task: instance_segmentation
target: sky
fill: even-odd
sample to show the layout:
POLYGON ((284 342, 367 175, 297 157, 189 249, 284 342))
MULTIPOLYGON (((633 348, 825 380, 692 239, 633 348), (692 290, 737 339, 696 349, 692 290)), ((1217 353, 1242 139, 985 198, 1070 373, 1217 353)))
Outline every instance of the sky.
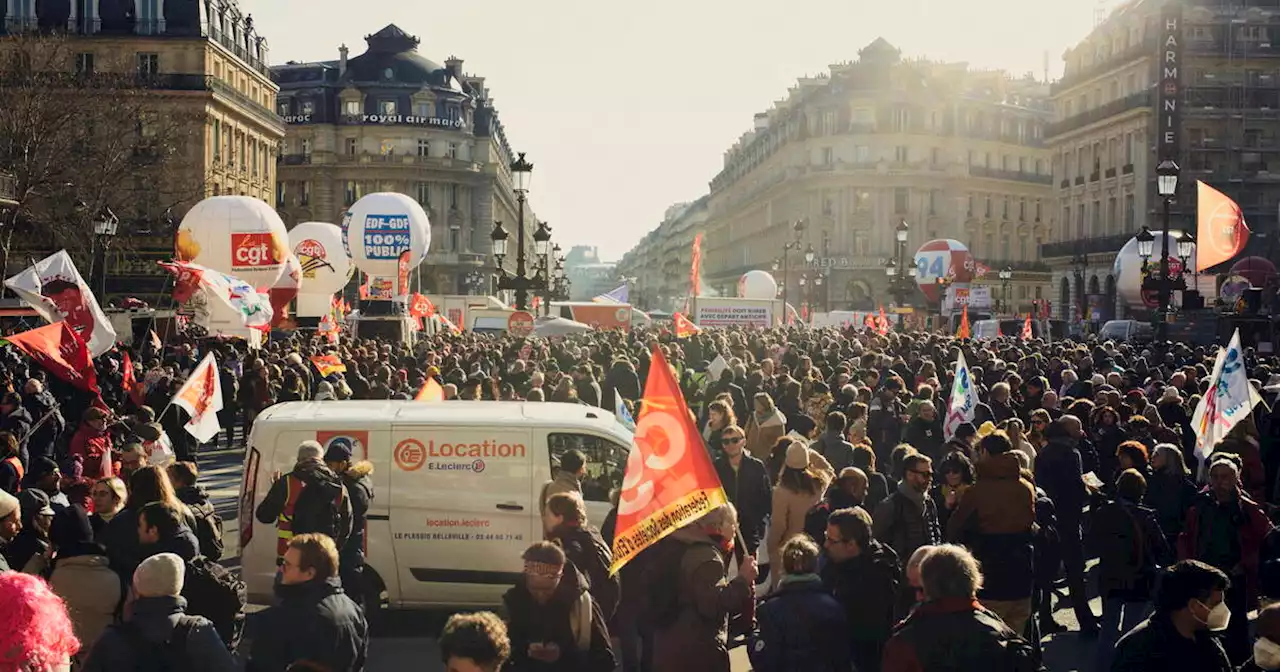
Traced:
POLYGON ((1051 80, 1062 74, 1062 53, 1089 33, 1099 2, 1118 5, 1118 0, 795 0, 649 0, 627 4, 616 0, 490 0, 463 2, 377 0, 239 0, 269 44, 271 62, 335 60, 344 42, 354 56, 364 51, 363 38, 392 22, 421 39, 419 53, 441 65, 452 54, 464 60, 463 71, 484 77, 511 144, 535 164, 530 196, 536 214, 552 226, 555 240, 566 249, 574 245, 598 246, 602 260, 617 260, 660 222, 668 205, 705 196, 709 182, 723 165, 723 153, 752 125, 753 115, 770 107, 799 77, 826 72, 829 64, 857 59, 857 51, 880 36, 902 50, 903 57, 924 57, 1044 76, 1047 53, 1051 80))

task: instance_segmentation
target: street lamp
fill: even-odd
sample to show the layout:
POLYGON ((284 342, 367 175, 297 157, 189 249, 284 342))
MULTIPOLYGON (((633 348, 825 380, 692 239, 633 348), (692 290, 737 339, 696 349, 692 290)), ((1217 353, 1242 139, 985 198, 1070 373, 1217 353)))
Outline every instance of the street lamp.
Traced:
MULTIPOLYGON (((783 249, 781 267, 782 265, 782 288, 783 310, 784 315, 786 314, 788 299, 787 283, 789 272, 789 252, 792 250, 798 250, 801 245, 801 237, 806 225, 804 220, 798 220, 793 224, 794 240, 784 244, 783 249)), ((806 254, 806 258, 811 258, 813 253, 811 245, 806 254)))
MULTIPOLYGON (((1171 204, 1177 191, 1180 168, 1176 162, 1166 159, 1157 164, 1157 191, 1163 202, 1162 230, 1163 236, 1159 267, 1158 277, 1145 276, 1142 288, 1147 291, 1154 291, 1158 292, 1159 310, 1156 317, 1155 334, 1157 342, 1163 343, 1167 341, 1168 325, 1168 315, 1172 308, 1171 303, 1173 290, 1186 290, 1185 280, 1181 274, 1176 279, 1170 277, 1169 261, 1171 204)), ((1143 228, 1148 240, 1144 243, 1140 236, 1139 242, 1140 254, 1145 248, 1144 267, 1151 253, 1153 245, 1150 232, 1143 228)), ((1192 243, 1188 243, 1187 252, 1189 258, 1192 243)), ((1181 242, 1178 249, 1181 253, 1181 242)))
MULTIPOLYGON (((539 275, 528 278, 526 264, 524 211, 533 168, 533 164, 527 161, 524 153, 519 153, 510 166, 518 206, 516 268, 514 276, 508 275, 502 265, 502 261, 507 252, 507 239, 509 235, 502 226, 501 222, 496 222, 491 237, 499 274, 498 289, 503 290, 515 290, 516 310, 527 310, 529 291, 537 292, 546 288, 546 277, 539 275)), ((551 232, 542 221, 534 234, 535 252, 540 256, 545 255, 551 232)))
POLYGON ((1005 268, 999 271, 998 276, 1001 282, 1002 288, 1002 295, 1003 311, 1008 313, 1008 289, 1014 272, 1010 266, 1006 266, 1005 268))
POLYGON ((943 275, 935 279, 935 283, 938 291, 938 301, 939 323, 941 324, 943 320, 943 312, 945 301, 946 291, 953 281, 951 277, 943 275))
POLYGON ((106 302, 106 282, 107 278, 106 253, 118 231, 119 219, 108 206, 104 205, 94 218, 93 225, 95 248, 95 269, 100 273, 99 284, 99 301, 106 302))

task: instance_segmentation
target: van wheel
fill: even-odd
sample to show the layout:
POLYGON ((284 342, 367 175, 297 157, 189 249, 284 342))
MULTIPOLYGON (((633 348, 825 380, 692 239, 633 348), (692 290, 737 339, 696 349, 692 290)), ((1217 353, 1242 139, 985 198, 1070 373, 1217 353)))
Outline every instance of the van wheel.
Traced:
POLYGON ((376 571, 370 565, 365 565, 362 574, 363 591, 361 596, 370 635, 379 634, 388 626, 388 600, 385 584, 376 571))

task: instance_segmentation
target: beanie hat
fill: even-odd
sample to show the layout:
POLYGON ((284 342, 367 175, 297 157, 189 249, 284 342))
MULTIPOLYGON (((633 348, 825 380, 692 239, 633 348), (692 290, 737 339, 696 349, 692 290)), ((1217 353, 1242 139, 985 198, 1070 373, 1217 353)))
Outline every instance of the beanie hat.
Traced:
POLYGON ((145 559, 133 573, 133 586, 138 596, 147 597, 179 596, 184 586, 185 564, 178 555, 171 553, 161 553, 145 559))
POLYGON ((15 497, 7 492, 0 490, 0 519, 6 518, 18 511, 20 507, 19 500, 15 497))
POLYGON ((313 461, 319 461, 323 453, 323 449, 319 443, 313 440, 308 440, 300 443, 297 451, 296 462, 313 461))
POLYGON ((801 441, 793 441, 787 448, 785 456, 785 467, 792 469, 806 469, 809 465, 810 460, 809 453, 809 449, 801 441))

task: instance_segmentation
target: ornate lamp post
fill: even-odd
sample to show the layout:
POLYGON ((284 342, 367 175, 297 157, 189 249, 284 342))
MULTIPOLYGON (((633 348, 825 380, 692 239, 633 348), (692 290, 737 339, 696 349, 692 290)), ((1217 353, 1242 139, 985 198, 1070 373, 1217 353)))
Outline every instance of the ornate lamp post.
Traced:
MULTIPOLYGON (((1173 310, 1171 304, 1173 291, 1186 289, 1186 283, 1181 274, 1176 278, 1170 277, 1169 259, 1171 204, 1177 191, 1180 169, 1177 163, 1171 160, 1164 160, 1156 167, 1157 179, 1157 190, 1163 202, 1162 223, 1163 240, 1159 265, 1158 277, 1152 277, 1146 272, 1153 246, 1154 238, 1145 226, 1138 236, 1139 252, 1143 259, 1144 279, 1142 285, 1142 290, 1158 292, 1159 312, 1154 318, 1155 339, 1161 343, 1167 342, 1169 313, 1173 310)), ((1186 253, 1190 256, 1192 241, 1187 244, 1186 253)), ((1182 251, 1181 240, 1178 252, 1182 251)))
MULTIPOLYGON (((517 159, 510 165, 518 204, 518 228, 516 258, 517 262, 515 275, 508 275, 502 265, 507 252, 507 240, 510 236, 503 227, 501 222, 495 222, 495 228, 491 234, 492 248, 499 274, 498 286, 499 290, 514 290, 516 297, 516 309, 522 311, 527 310, 529 294, 546 288, 546 277, 539 275, 527 277, 525 241, 524 206, 527 198, 533 165, 525 159, 525 153, 519 153, 517 159)), ((542 256, 546 255, 546 245, 550 238, 550 232, 543 221, 534 235, 535 255, 542 256)))
POLYGON ((93 223, 94 230, 95 254, 94 266, 99 274, 98 300, 105 303, 106 299, 106 283, 108 272, 106 266, 106 254, 114 238, 118 232, 119 219, 106 205, 95 215, 93 223))
POLYGON ((998 276, 1001 282, 1002 290, 1001 296, 1002 304, 1001 309, 1005 312, 1009 312, 1009 286, 1014 273, 1010 266, 1006 266, 1005 268, 999 271, 998 276))
MULTIPOLYGON (((781 264, 783 276, 781 282, 782 287, 783 313, 786 314, 788 299, 788 293, 787 289, 789 270, 789 252, 800 248, 802 234, 805 228, 805 224, 804 220, 797 220, 792 227, 794 232, 794 240, 784 243, 781 264)), ((814 254, 811 245, 806 253, 806 258, 811 261, 814 254)), ((777 265, 775 261, 774 269, 777 270, 777 265)))

